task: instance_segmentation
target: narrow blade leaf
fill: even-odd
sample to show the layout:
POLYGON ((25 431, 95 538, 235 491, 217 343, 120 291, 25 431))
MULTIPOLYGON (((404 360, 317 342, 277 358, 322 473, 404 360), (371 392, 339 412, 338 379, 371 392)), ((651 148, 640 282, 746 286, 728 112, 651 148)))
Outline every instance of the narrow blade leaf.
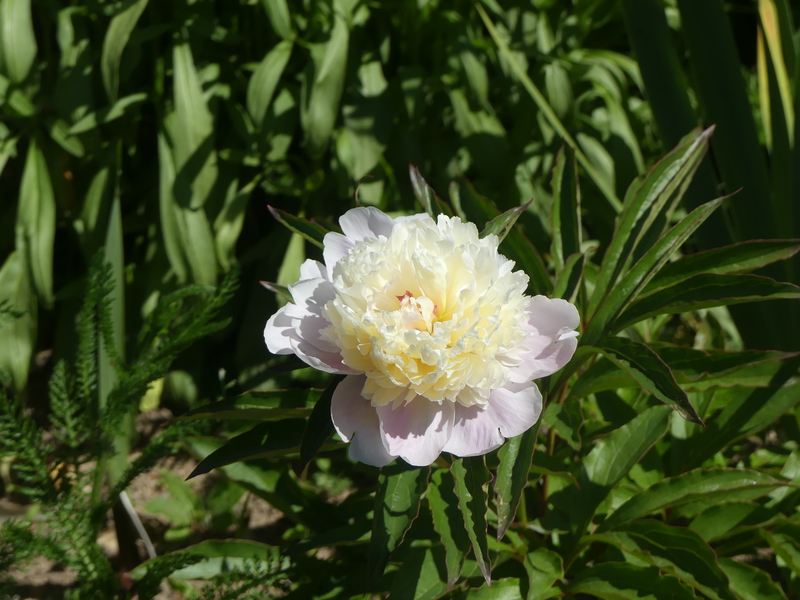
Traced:
POLYGON ((491 584, 491 563, 488 551, 487 526, 486 514, 487 510, 487 489, 491 476, 485 465, 484 456, 479 457, 459 458, 452 463, 451 469, 456 485, 455 491, 458 498, 458 506, 461 511, 477 562, 487 584, 491 584))

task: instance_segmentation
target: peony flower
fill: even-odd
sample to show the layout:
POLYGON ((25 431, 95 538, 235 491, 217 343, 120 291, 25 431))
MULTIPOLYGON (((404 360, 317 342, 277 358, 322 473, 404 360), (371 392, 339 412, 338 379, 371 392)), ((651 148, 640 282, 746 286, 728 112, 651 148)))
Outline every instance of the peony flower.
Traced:
POLYGON ((533 380, 554 373, 567 363, 577 347, 578 310, 565 300, 525 295, 529 277, 521 271, 513 271, 514 263, 498 253, 498 238, 491 234, 480 240, 476 226, 441 214, 436 222, 426 214, 393 219, 375 208, 355 208, 339 219, 344 235, 329 232, 324 239, 324 264, 308 259, 301 267, 300 280, 289 288, 295 303, 288 303, 269 319, 263 336, 271 353, 294 354, 311 366, 327 372, 347 375, 333 392, 331 412, 333 424, 343 440, 350 443, 350 458, 379 467, 399 457, 414 466, 430 465, 443 450, 462 457, 480 455, 502 446, 504 439, 522 434, 538 420, 542 409, 542 396, 533 380))

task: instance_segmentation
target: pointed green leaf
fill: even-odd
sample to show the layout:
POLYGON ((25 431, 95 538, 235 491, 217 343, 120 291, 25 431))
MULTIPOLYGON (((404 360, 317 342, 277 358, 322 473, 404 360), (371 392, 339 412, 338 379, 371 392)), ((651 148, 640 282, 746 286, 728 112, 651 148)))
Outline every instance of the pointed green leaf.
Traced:
POLYGON ((732 592, 741 600, 786 600, 786 596, 782 589, 770 577, 767 573, 751 565, 728 558, 719 558, 718 563, 729 579, 732 592))
POLYGON ((276 45, 264 58, 252 74, 247 91, 247 107, 254 124, 260 128, 263 122, 280 78, 291 55, 293 45, 293 41, 283 40, 276 45))
POLYGON ((543 423, 549 428, 553 429, 558 435, 562 439, 566 441, 570 447, 577 451, 581 449, 581 437, 579 431, 583 423, 583 416, 581 412, 580 402, 574 402, 552 403, 548 405, 542 418, 543 423))
POLYGON ((560 271, 555 285, 552 292, 551 297, 556 298, 562 298, 567 300, 573 302, 577 296, 583 276, 584 266, 586 262, 587 254, 573 254, 568 257, 564 266, 560 271))
POLYGON ((497 470, 497 479, 494 485, 495 497, 495 504, 498 522, 497 529, 497 537, 498 541, 502 539, 515 517, 523 492, 529 481, 529 475, 534 453, 536 439, 541 422, 541 418, 529 430, 518 436, 507 440, 503 447, 498 452, 500 463, 497 470))
POLYGON ((85 149, 80 139, 71 135, 69 131, 69 125, 62 119, 46 119, 45 121, 50 137, 64 149, 75 157, 82 158, 85 154, 85 149))
POLYGON ((249 183, 237 191, 238 180, 234 180, 229 188, 223 207, 213 224, 216 251, 220 264, 225 271, 229 271, 236 263, 236 247, 244 222, 245 214, 250 197, 258 184, 261 180, 260 176, 257 176, 249 183))
POLYGON ((597 444, 587 456, 583 463, 579 480, 579 488, 574 489, 571 504, 572 532, 578 536, 583 535, 597 508, 617 482, 629 472, 632 468, 667 430, 670 412, 667 407, 655 406, 645 410, 628 423, 610 433, 597 444))
POLYGON ((31 136, 21 182, 17 216, 17 226, 25 241, 26 254, 25 259, 31 272, 34 286, 39 299, 45 307, 50 308, 53 302, 53 254, 56 224, 56 204, 46 158, 35 137, 31 136))
POLYGON ((128 4, 126 8, 112 18, 104 39, 101 60, 101 68, 104 86, 110 101, 116 104, 119 88, 119 73, 121 60, 124 50, 137 23, 147 5, 147 0, 136 0, 135 2, 128 4))
POLYGON ((313 69, 307 71, 301 91, 302 98, 301 107, 301 122, 305 135, 306 148, 312 157, 320 157, 328 147, 339 112, 340 102, 344 86, 346 72, 350 33, 346 15, 336 10, 332 16, 333 23, 327 42, 312 45, 311 52, 313 69))
MULTIPOLYGON (((587 311, 590 315, 599 308, 604 298, 618 289, 617 281, 631 260, 638 245, 654 223, 667 212, 681 196, 698 164, 705 154, 713 127, 701 133, 697 130, 685 137, 676 148, 655 165, 648 173, 636 179, 629 188, 624 201, 625 208, 619 217, 611 243, 605 253, 600 271, 595 284, 595 292, 590 301, 587 311)), ((656 237, 661 232, 655 231, 656 237)))
POLYGON ((752 502, 722 502, 701 511, 689 524, 689 528, 697 533, 708 542, 714 542, 746 530, 751 530, 766 525, 775 520, 779 513, 752 502))
POLYGON ((444 557, 441 547, 425 548, 411 548, 407 556, 394 576, 390 593, 390 597, 394 600, 437 600, 447 593, 448 589, 440 574, 443 570, 444 557))
POLYGON ((539 89, 513 54, 482 6, 478 3, 477 9, 492 38, 497 46, 500 54, 519 81, 532 98, 547 121, 564 141, 572 148, 579 162, 615 211, 619 211, 622 206, 614 191, 597 171, 592 163, 582 151, 580 147, 558 117, 539 89))
POLYGON ((249 392, 233 398, 229 398, 194 408, 177 418, 179 420, 212 419, 222 419, 268 421, 279 420, 292 417, 296 418, 310 416, 312 408, 322 394, 321 390, 312 389, 310 390, 274 390, 266 392, 249 392))
POLYGON ((686 256, 664 266, 643 289, 641 293, 644 296, 661 289, 671 287, 696 275, 705 274, 720 274, 741 273, 756 269, 780 260, 788 259, 800 251, 800 240, 752 240, 686 256))
POLYGON ((427 497, 432 515, 434 527, 441 539, 445 549, 445 558, 447 573, 447 589, 453 588, 461 575, 465 560, 471 546, 469 537, 465 528, 464 521, 458 507, 458 498, 454 492, 455 482, 449 470, 445 469, 437 469, 433 474, 428 489, 427 497))
POLYGON ((418 515, 422 495, 426 490, 430 468, 410 467, 400 460, 392 464, 382 468, 375 500, 375 507, 368 559, 368 570, 370 581, 374 585, 383 574, 391 554, 402 541, 406 533, 418 515))
POLYGON ((558 271, 564 264, 567 258, 581 252, 582 234, 580 207, 580 194, 576 162, 574 153, 563 147, 557 155, 552 184, 553 190, 552 227, 553 240, 551 246, 551 253, 556 263, 558 271))
POLYGON ((715 600, 737 600, 730 590, 730 584, 723 570, 719 567, 715 553, 708 544, 694 532, 688 529, 670 526, 662 522, 649 519, 645 519, 627 524, 624 530, 605 533, 601 537, 610 539, 623 550, 650 564, 658 567, 663 571, 672 572, 687 585, 694 587, 715 600))
POLYGON ((641 567, 626 563, 603 562, 582 570, 568 588, 569 592, 576 594, 586 594, 606 600, 695 600, 696 598, 689 587, 683 584, 678 578, 665 575, 662 571, 655 567, 641 567))
POLYGON ((108 123, 120 118, 126 114, 131 113, 133 108, 144 102, 147 98, 147 93, 136 93, 121 99, 112 105, 97 111, 89 113, 69 128, 68 135, 74 135, 86 132, 96 128, 101 125, 108 123))
POLYGON ((481 232, 480 237, 484 237, 491 234, 496 235, 501 243, 503 241, 514 226, 520 215, 525 212, 532 203, 532 201, 528 201, 526 204, 509 210, 499 215, 487 223, 483 231, 481 232))
POLYGON ((439 214, 444 214, 451 215, 452 211, 447 206, 437 195, 424 178, 417 167, 409 164, 409 174, 413 191, 418 201, 426 213, 430 215, 432 219, 436 220, 439 214))
POLYGON ((637 381, 642 387, 678 413, 685 419, 695 423, 702 423, 701 419, 691 404, 685 391, 678 385, 672 372, 656 352, 644 344, 620 337, 610 337, 603 340, 598 348, 603 354, 637 381))
POLYGON ((771 424, 784 413, 794 407, 800 400, 800 385, 797 381, 798 368, 800 364, 800 357, 795 356, 784 361, 770 381, 770 387, 752 389, 735 387, 716 391, 710 411, 713 411, 707 420, 707 428, 696 433, 692 436, 685 468, 693 468, 701 465, 720 450, 740 438, 756 433, 771 424))
POLYGON ((669 258, 726 198, 720 198, 703 205, 694 210, 671 229, 654 244, 619 282, 612 290, 591 319, 582 337, 583 344, 592 345, 607 331, 609 325, 661 268, 669 258))
POLYGON ((285 40, 293 38, 294 34, 290 11, 286 0, 260 0, 266 12, 273 28, 276 33, 285 40))
POLYGON ((0 0, 0 67, 14 83, 19 83, 26 79, 33 65, 38 50, 33 26, 31 10, 31 0, 0 0))
POLYGON ((785 483, 769 475, 757 471, 737 469, 710 469, 708 470, 695 470, 660 482, 634 496, 611 514, 600 526, 600 530, 612 529, 621 524, 667 508, 673 508, 685 503, 707 502, 710 506, 718 503, 722 500, 751 500, 767 494, 785 485, 785 483))
POLYGON ((269 209, 274 218, 291 231, 301 236, 311 243, 320 248, 324 248, 324 237, 329 231, 319 225, 303 218, 292 215, 282 210, 269 206, 269 209))
MULTIPOLYGON (((217 178, 217 157, 214 147, 214 130, 213 117, 206 103, 199 74, 195 65, 190 45, 186 40, 173 46, 173 61, 174 81, 173 98, 175 110, 171 117, 166 123, 171 139, 176 171, 176 181, 174 193, 175 200, 180 207, 192 209, 193 213, 202 214, 198 209, 205 204, 211 193, 217 178)), ((185 218, 187 222, 193 221, 188 214, 185 218)))
POLYGON ((30 280, 29 271, 25 262, 24 238, 18 241, 18 248, 7 257, 0 271, 0 305, 16 311, 19 315, 0 314, 0 335, 3 342, 0 346, 0 368, 11 377, 10 384, 15 393, 19 393, 27 387, 27 381, 37 334, 37 297, 30 280))
POLYGON ((612 331, 619 331, 644 319, 661 314, 674 314, 718 306, 723 306, 770 299, 800 299, 800 287, 787 283, 778 282, 770 278, 756 275, 730 275, 700 274, 669 288, 660 290, 638 300, 628 307, 612 325, 612 331))
POLYGON ((298 453, 302 435, 305 425, 305 421, 300 419, 291 419, 272 422, 260 423, 245 433, 235 436, 219 448, 208 455, 197 465, 188 478, 192 478, 209 472, 215 469, 234 463, 259 457, 280 456, 290 453, 298 453))
POLYGON ((791 571, 796 575, 800 575, 800 543, 797 539, 798 528, 796 525, 791 533, 773 533, 767 530, 762 530, 762 534, 776 554, 780 557, 791 571))
POLYGON ((331 404, 332 396, 336 388, 346 376, 336 375, 317 401, 309 418, 302 437, 300 456, 301 465, 299 470, 303 470, 308 463, 312 460, 316 453, 330 437, 334 430, 331 414, 331 404))
MULTIPOLYGON (((250 540, 229 539, 227 540, 207 540, 178 551, 183 554, 194 555, 201 559, 194 564, 182 568, 170 574, 170 579, 181 581, 190 580, 206 580, 234 570, 245 570, 253 565, 256 561, 267 569, 282 568, 276 566, 282 564, 280 548, 250 540)), ((158 563, 161 557, 148 560, 130 572, 131 577, 137 581, 141 579, 158 563)))
POLYGON ((564 577, 564 570, 563 561, 560 555, 546 548, 538 548, 526 555, 523 563, 528 576, 528 592, 525 600, 543 600, 560 594, 559 588, 554 588, 554 584, 564 577))
POLYGON ((486 515, 487 511, 487 489, 491 476, 485 465, 483 456, 456 459, 450 467, 456 484, 455 491, 458 498, 458 505, 463 517, 476 559, 487 585, 491 583, 491 560, 488 552, 487 525, 486 515))

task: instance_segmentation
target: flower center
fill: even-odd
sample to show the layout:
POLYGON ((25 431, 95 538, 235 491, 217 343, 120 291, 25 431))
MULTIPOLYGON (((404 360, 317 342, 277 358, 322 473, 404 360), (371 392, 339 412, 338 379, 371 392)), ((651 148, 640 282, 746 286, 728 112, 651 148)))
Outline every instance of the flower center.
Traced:
POLYGON ((322 330, 321 336, 340 348, 343 362, 368 377, 362 393, 375 405, 400 404, 421 396, 435 402, 458 402, 464 405, 486 404, 490 391, 506 384, 512 367, 519 363, 522 342, 529 336, 524 327, 530 298, 524 294, 529 279, 524 273, 512 271, 513 263, 498 254, 496 236, 480 239, 476 228, 457 219, 440 216, 438 222, 428 219, 397 221, 389 237, 359 241, 333 266, 332 279, 336 294, 322 312, 331 324, 322 330))
POLYGON ((430 333, 436 320, 436 316, 439 311, 438 306, 433 303, 430 299, 424 296, 417 298, 413 296, 412 292, 406 291, 403 295, 397 296, 400 306, 399 310, 402 316, 403 326, 408 329, 415 329, 419 331, 426 331, 430 333))

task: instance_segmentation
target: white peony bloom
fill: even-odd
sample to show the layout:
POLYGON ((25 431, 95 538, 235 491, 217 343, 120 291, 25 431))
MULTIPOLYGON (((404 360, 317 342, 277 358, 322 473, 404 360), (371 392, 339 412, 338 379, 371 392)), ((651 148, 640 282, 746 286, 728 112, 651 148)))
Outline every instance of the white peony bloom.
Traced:
POLYGON ((332 394, 332 422, 342 439, 350 442, 350 458, 380 467, 399 456, 412 465, 430 465, 443 450, 462 457, 481 455, 501 446, 505 438, 520 435, 534 424, 542 411, 542 396, 533 380, 554 373, 567 363, 577 347, 579 316, 576 308, 565 300, 525 295, 529 277, 498 252, 498 238, 492 234, 480 240, 476 226, 441 214, 436 222, 425 214, 393 219, 375 208, 355 208, 339 219, 344 235, 329 232, 324 239, 324 265, 308 259, 301 267, 301 279, 289 288, 294 299, 269 319, 264 334, 270 352, 296 355, 315 369, 347 375, 332 394))

